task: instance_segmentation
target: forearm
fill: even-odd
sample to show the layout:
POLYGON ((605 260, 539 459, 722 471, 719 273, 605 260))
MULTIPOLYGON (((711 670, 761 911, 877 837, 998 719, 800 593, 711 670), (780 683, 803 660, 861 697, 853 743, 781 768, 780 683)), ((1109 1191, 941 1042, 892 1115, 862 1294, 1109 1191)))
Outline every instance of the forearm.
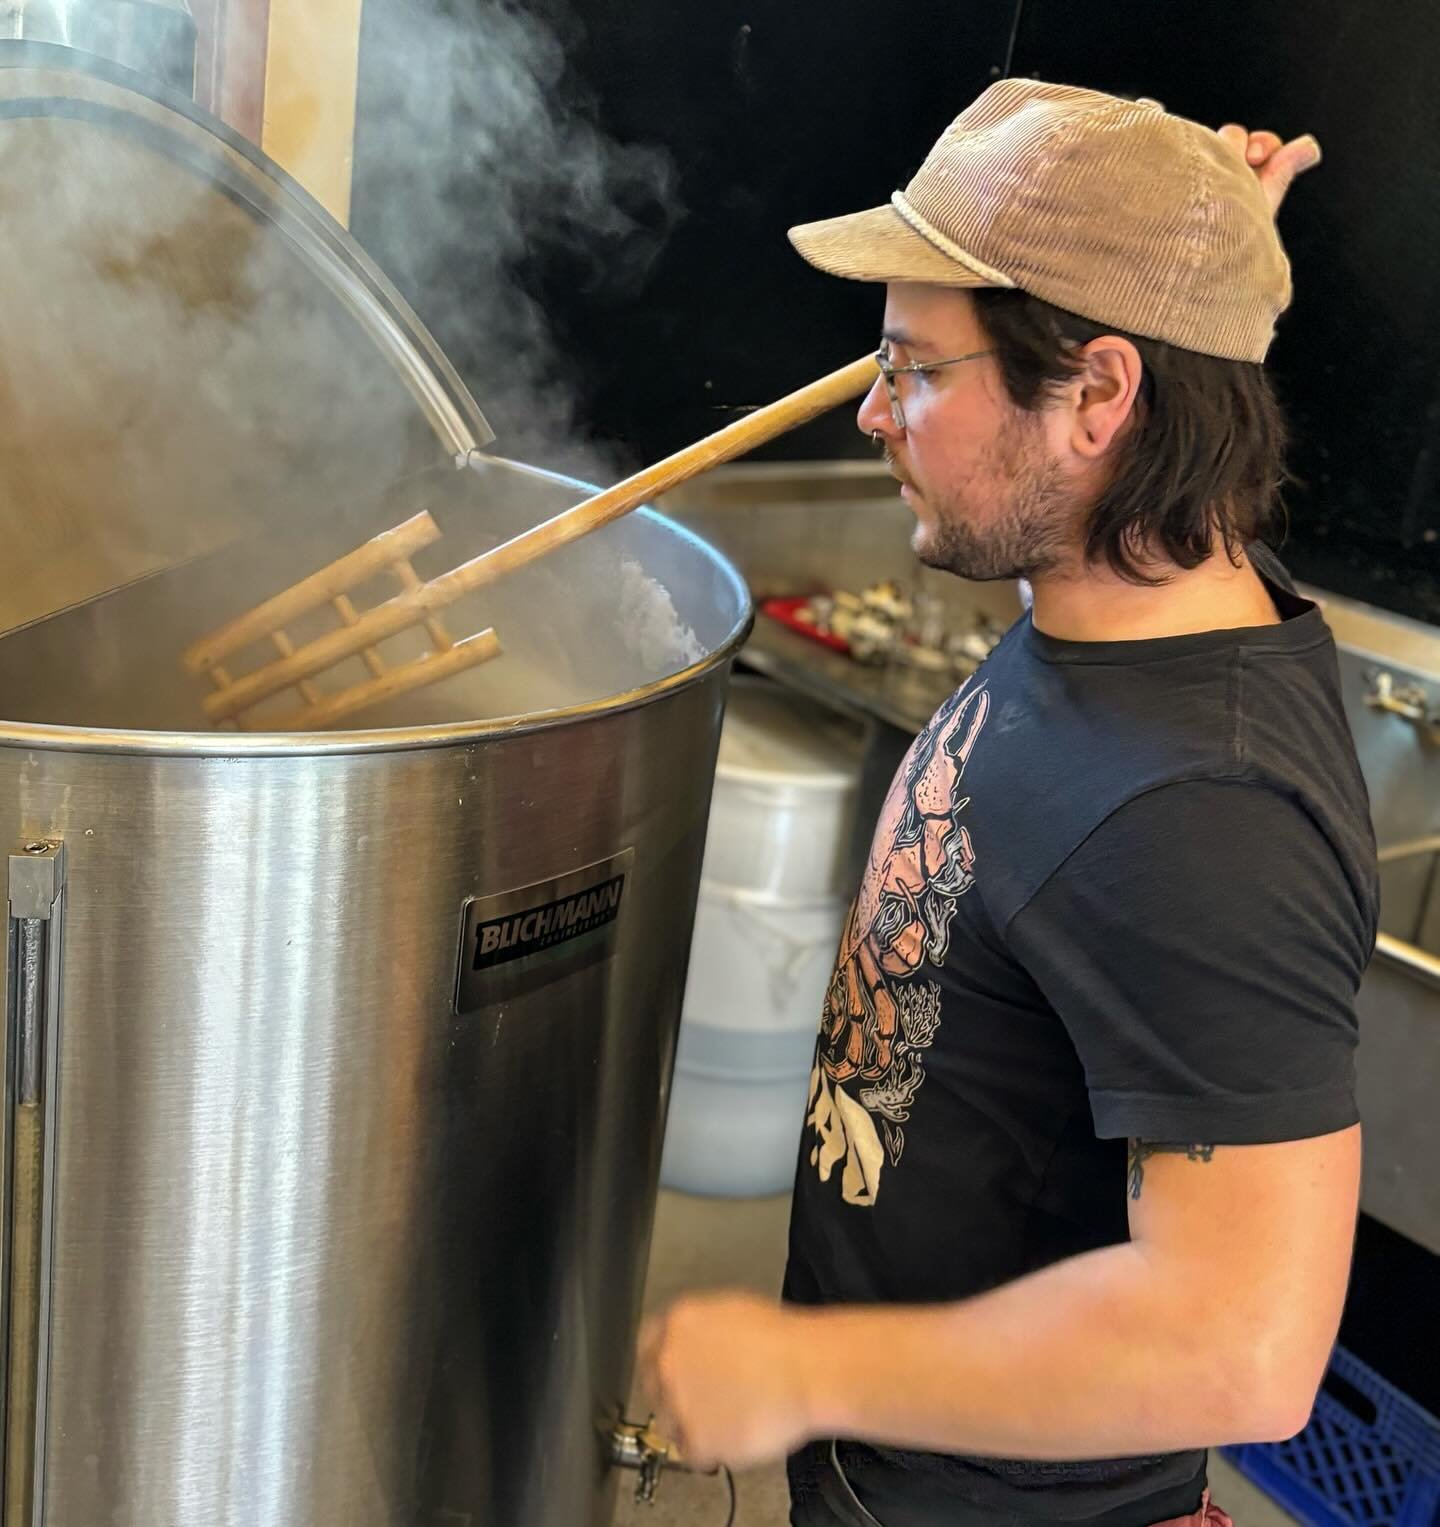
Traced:
POLYGON ((1290 1434, 1298 1427, 1293 1385, 1277 1382, 1263 1334, 1222 1278, 1155 1265, 1133 1242, 1086 1254, 962 1303, 927 1307, 849 1307, 803 1313, 798 1330, 813 1432, 919 1449, 1007 1457, 1070 1459, 1137 1455, 1290 1434))

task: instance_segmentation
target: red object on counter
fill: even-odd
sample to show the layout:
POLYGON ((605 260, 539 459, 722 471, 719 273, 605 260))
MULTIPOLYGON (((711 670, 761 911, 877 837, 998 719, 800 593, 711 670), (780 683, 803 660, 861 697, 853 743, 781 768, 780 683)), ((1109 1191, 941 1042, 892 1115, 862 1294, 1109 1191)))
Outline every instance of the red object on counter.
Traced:
POLYGON ((793 631, 844 655, 850 655, 852 649, 844 638, 831 634, 821 632, 812 621, 808 622, 800 618, 798 612, 810 603, 808 596, 773 598, 762 601, 760 608, 761 612, 793 631))

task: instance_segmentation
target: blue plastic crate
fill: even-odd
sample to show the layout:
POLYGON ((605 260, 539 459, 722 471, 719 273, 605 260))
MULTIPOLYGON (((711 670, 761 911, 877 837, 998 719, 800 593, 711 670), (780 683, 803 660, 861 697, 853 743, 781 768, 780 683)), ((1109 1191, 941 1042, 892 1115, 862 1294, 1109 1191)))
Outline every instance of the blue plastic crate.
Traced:
POLYGON ((1245 1445, 1222 1450, 1239 1470, 1307 1527, 1440 1527, 1440 1422, 1350 1353, 1337 1346, 1310 1422, 1297 1437, 1282 1443, 1245 1445))

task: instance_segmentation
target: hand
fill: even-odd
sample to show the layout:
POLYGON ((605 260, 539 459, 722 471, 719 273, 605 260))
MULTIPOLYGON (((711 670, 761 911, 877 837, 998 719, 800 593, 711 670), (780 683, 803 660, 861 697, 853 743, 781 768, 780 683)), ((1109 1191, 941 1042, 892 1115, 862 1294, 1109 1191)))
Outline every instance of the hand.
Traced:
POLYGON ((639 1349, 642 1383, 656 1416, 656 1431, 674 1441, 686 1463, 703 1470, 722 1463, 739 1470, 782 1458, 812 1438, 809 1376, 814 1360, 809 1316, 749 1294, 728 1292, 686 1297, 643 1327, 639 1349))
POLYGON ((1220 138, 1241 154, 1255 172, 1271 206, 1272 213, 1277 213, 1295 177, 1316 165, 1322 160, 1320 146, 1313 135, 1307 134, 1284 144, 1276 133, 1265 131, 1250 132, 1243 126, 1231 123, 1218 129, 1220 138))

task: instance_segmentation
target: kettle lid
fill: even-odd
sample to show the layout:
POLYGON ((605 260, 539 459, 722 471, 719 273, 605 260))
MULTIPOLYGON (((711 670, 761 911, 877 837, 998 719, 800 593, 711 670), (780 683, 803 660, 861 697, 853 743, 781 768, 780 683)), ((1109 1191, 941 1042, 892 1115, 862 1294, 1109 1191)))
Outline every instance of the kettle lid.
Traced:
POLYGON ((404 299, 341 227, 273 161, 185 97, 122 67, 44 43, 0 41, 0 217, 6 230, 0 248, 0 427, 0 633, 16 629, 251 535, 282 532, 287 522, 362 498, 417 471, 449 469, 494 438, 472 396, 404 299))

